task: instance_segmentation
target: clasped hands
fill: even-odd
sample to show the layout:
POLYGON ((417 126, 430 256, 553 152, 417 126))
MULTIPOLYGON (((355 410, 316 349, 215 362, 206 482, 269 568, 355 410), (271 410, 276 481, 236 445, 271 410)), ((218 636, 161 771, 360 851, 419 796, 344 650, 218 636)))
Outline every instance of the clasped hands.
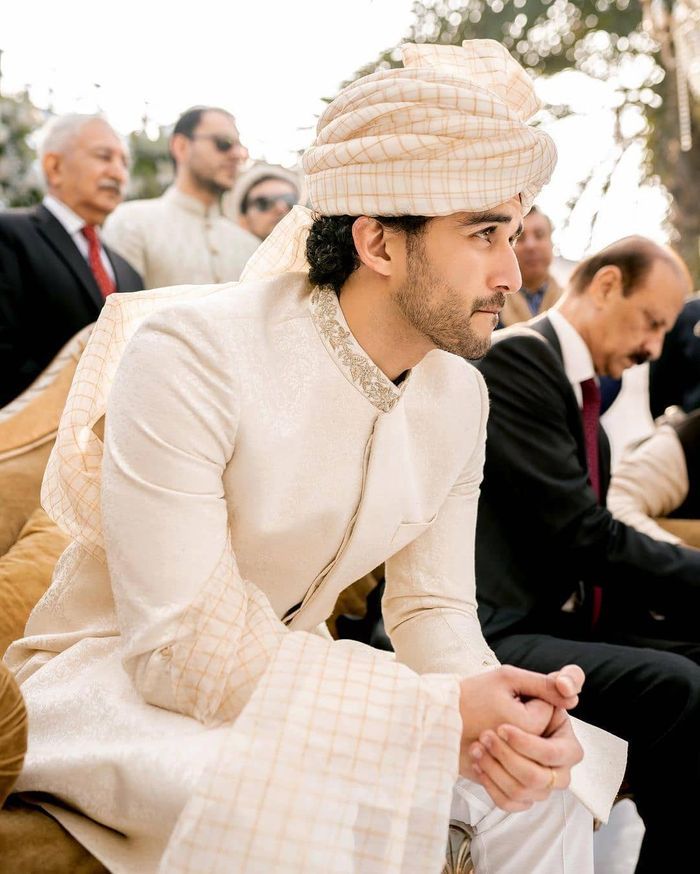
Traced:
POLYGON ((567 711, 576 706, 585 677, 579 666, 569 665, 558 671, 545 675, 505 665, 493 671, 464 679, 461 683, 460 708, 463 724, 460 763, 460 775, 482 784, 498 807, 511 812, 526 810, 535 802, 546 799, 553 790, 569 786, 571 768, 583 758, 583 752, 573 732, 567 711))

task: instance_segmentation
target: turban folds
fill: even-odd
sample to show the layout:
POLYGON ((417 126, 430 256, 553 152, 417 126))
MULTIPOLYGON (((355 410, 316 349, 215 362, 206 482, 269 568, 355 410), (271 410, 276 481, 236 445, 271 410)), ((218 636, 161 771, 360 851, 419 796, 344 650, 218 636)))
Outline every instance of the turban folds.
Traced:
POLYGON ((482 211, 520 194, 525 212, 551 175, 556 159, 555 145, 546 133, 526 123, 539 107, 531 78, 503 47, 493 40, 466 40, 462 46, 406 45, 402 48, 404 68, 376 72, 349 85, 329 105, 318 122, 316 140, 302 158, 313 210, 326 215, 446 215, 460 211, 482 211))
MULTIPOLYGON (((417 216, 441 216, 463 211, 481 212, 519 195, 525 213, 550 177, 556 161, 556 148, 547 133, 527 123, 540 106, 531 78, 500 44, 491 40, 469 40, 458 46, 404 44, 402 50, 404 68, 379 71, 350 84, 330 103, 318 121, 316 140, 302 157, 310 206, 322 215, 417 216)), ((313 214, 297 205, 250 258, 241 279, 264 278, 287 271, 306 270, 305 245, 313 214)))

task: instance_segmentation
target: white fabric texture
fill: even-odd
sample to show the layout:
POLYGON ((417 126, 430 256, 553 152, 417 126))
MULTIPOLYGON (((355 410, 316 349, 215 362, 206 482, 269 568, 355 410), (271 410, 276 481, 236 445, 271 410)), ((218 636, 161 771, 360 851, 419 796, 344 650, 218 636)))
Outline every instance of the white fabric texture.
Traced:
POLYGON ((183 284, 224 283, 238 280, 246 262, 259 244, 259 240, 223 215, 219 206, 207 207, 195 198, 185 194, 173 186, 158 198, 131 201, 121 204, 105 221, 103 237, 106 243, 129 262, 142 277, 147 289, 183 284))
POLYGON ((626 452, 614 470, 607 497, 607 506, 616 519, 655 539, 675 544, 682 544, 681 538, 665 530, 654 521, 654 517, 666 516, 681 505, 688 495, 689 485, 687 466, 682 446, 675 430, 667 425, 661 425, 653 435, 638 446, 626 452))

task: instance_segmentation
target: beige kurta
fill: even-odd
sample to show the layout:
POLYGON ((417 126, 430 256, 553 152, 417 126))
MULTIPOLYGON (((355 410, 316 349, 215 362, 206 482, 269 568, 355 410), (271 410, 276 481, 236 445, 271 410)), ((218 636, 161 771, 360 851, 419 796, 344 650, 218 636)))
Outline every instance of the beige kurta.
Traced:
MULTIPOLYGON (((177 289, 110 298, 83 357, 45 482, 44 505, 77 539, 57 568, 56 580, 7 658, 21 681, 30 715, 30 749, 19 789, 52 793, 87 816, 59 816, 114 871, 154 871, 162 856, 161 871, 439 872, 461 739, 456 674, 473 674, 495 664, 476 617, 473 549, 487 410, 483 380, 466 362, 438 350, 427 355, 398 389, 373 365, 348 331, 334 293, 311 289, 304 275, 286 275, 275 280, 214 289, 177 289), (359 645, 309 634, 330 614, 339 591, 386 559, 385 622, 400 661, 359 645), (92 427, 101 417, 122 341, 153 310, 126 350, 109 399, 104 451, 92 427), (196 299, 157 312, 172 297, 196 299)), ((599 744, 582 776, 582 797, 604 817, 620 777, 619 746, 599 732, 599 744)))
POLYGON ((140 273, 147 289, 183 284, 225 283, 238 280, 248 259, 261 241, 224 216, 218 204, 207 208, 203 203, 172 186, 159 198, 131 201, 122 204, 107 218, 103 233, 105 242, 121 255, 140 273))

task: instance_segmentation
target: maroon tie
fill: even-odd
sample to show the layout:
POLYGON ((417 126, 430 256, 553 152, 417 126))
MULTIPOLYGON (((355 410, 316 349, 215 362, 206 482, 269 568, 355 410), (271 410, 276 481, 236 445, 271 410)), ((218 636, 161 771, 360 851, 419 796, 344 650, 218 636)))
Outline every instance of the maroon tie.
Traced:
POLYGON ((106 298, 107 296, 115 291, 115 283, 109 275, 104 266, 101 256, 101 246, 95 226, 89 225, 85 225, 81 230, 89 245, 88 256, 88 262, 102 295, 106 298))
MULTIPOLYGON (((599 460, 599 448, 598 437, 601 397, 599 385, 594 378, 584 380, 580 383, 582 394, 582 417, 586 455, 590 482, 599 502, 601 498, 599 460)), ((600 616, 602 601, 602 590, 600 586, 593 586, 592 625, 596 625, 600 616)))

